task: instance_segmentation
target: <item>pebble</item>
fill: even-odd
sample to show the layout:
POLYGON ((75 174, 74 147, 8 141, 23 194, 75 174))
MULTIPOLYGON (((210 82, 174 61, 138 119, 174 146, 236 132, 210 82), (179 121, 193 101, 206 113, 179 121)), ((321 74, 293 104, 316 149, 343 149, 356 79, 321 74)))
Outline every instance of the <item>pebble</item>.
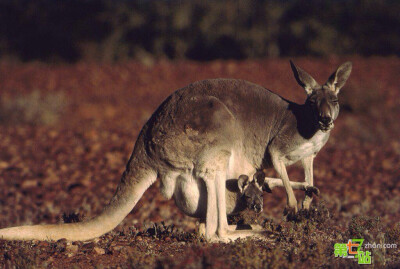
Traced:
POLYGON ((103 255, 105 254, 105 249, 97 247, 94 247, 94 250, 96 254, 103 255))
POLYGON ((37 246, 40 247, 48 247, 49 245, 49 243, 45 241, 41 241, 40 244, 39 242, 37 246))
POLYGON ((77 253, 79 248, 78 245, 69 245, 67 246, 66 247, 66 252, 68 257, 72 257, 73 256, 77 253))
POLYGON ((6 162, 2 161, 0 163, 0 169, 4 169, 8 167, 10 165, 6 162))

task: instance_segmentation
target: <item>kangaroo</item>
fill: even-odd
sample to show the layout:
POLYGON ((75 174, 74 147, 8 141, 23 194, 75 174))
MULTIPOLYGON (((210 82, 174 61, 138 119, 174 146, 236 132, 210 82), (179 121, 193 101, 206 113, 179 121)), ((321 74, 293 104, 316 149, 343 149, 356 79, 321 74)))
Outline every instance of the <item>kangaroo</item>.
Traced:
MULTIPOLYGON (((305 170, 305 181, 313 187, 312 165, 314 157, 327 141, 339 110, 337 95, 350 75, 351 62, 344 63, 332 74, 324 85, 320 86, 311 76, 291 62, 292 70, 297 81, 307 93, 307 98, 304 104, 293 103, 262 87, 244 80, 224 79, 213 79, 196 82, 176 91, 162 103, 143 127, 137 139, 131 156, 112 199, 99 215, 87 221, 76 223, 24 226, 0 229, 0 238, 11 240, 56 240, 64 238, 71 241, 83 241, 98 237, 114 229, 133 208, 146 190, 159 178, 162 192, 166 198, 174 198, 179 209, 189 216, 201 218, 205 216, 205 235, 208 240, 223 240, 258 234, 257 231, 231 231, 227 224, 226 181, 232 179, 238 179, 241 174, 252 175, 261 170, 272 167, 277 171, 287 194, 287 207, 292 212, 297 212, 297 202, 286 171, 286 166, 301 160, 305 170)), ((307 195, 303 204, 307 208, 313 198, 307 195)))

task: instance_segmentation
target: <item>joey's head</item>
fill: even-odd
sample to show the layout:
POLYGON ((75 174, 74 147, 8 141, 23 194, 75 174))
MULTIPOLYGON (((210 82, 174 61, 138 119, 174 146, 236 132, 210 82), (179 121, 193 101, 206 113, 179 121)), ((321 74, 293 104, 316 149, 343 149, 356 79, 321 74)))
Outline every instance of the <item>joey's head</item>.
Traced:
POLYGON ((313 77, 290 61, 291 67, 298 84, 306 90, 307 97, 305 105, 311 108, 315 124, 316 124, 321 131, 326 132, 330 131, 334 126, 333 122, 338 117, 339 111, 338 94, 340 90, 344 85, 350 75, 352 68, 351 62, 347 62, 338 67, 338 69, 331 75, 326 83, 321 86, 315 81, 313 77))
POLYGON ((257 213, 258 213, 262 212, 263 208, 263 197, 262 184, 263 183, 259 184, 255 177, 254 180, 250 180, 248 176, 246 175, 240 175, 238 181, 238 186, 241 194, 241 198, 244 199, 245 202, 248 208, 248 209, 253 210, 257 213))

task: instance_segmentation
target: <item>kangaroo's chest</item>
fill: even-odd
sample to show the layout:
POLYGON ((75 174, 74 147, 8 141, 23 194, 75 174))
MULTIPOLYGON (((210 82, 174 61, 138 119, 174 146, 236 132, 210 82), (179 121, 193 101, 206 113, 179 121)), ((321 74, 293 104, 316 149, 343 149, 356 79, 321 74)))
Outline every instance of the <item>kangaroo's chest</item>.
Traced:
POLYGON ((284 154, 285 160, 286 158, 285 163, 288 165, 296 162, 306 157, 317 154, 320 150, 326 143, 329 137, 329 133, 324 133, 320 131, 318 131, 312 138, 308 139, 302 139, 292 147, 288 149, 288 151, 284 154))

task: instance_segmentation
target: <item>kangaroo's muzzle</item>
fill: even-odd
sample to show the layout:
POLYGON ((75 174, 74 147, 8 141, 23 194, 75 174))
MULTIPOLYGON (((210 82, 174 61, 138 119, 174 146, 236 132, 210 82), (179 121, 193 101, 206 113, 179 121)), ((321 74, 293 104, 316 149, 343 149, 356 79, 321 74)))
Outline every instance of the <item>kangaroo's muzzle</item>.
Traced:
POLYGON ((320 116, 318 119, 319 128, 324 132, 328 132, 330 130, 334 127, 334 124, 332 118, 328 116, 320 116))

